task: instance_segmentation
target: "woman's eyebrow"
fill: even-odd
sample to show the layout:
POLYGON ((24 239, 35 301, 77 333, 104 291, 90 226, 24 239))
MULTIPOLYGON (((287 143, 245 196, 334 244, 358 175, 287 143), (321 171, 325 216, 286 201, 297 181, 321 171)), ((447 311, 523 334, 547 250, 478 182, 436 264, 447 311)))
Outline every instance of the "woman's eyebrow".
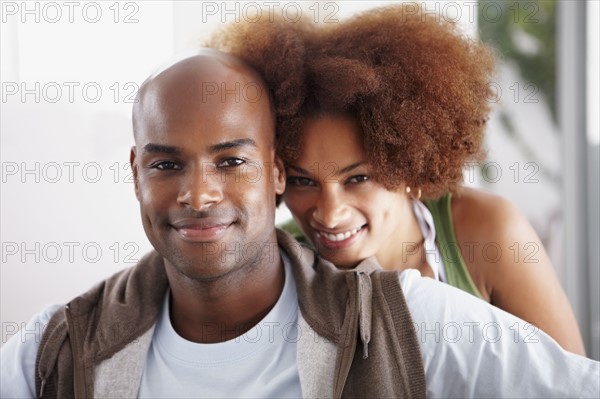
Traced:
MULTIPOLYGON (((326 163, 325 165, 328 166, 333 163, 336 167, 336 170, 335 175, 338 175, 347 173, 367 163, 364 161, 360 161, 346 166, 339 170, 337 170, 337 166, 335 163, 331 162, 326 163)), ((308 176, 312 175, 312 173, 298 166, 294 165, 289 165, 287 166, 290 170, 291 169, 300 174, 306 175, 308 176)))
POLYGON ((366 163, 363 161, 359 161, 361 162, 354 163, 343 168, 336 173, 340 174, 344 174, 349 172, 361 166, 366 163))
POLYGON ((310 175, 312 174, 308 171, 298 166, 292 165, 287 165, 287 168, 291 169, 300 174, 306 175, 310 175))

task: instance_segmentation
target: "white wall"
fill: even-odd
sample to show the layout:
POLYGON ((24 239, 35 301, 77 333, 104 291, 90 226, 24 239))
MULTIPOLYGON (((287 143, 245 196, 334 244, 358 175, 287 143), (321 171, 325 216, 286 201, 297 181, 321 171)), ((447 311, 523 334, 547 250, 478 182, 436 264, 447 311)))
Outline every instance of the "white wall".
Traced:
POLYGON ((2 171, 1 216, 2 265, 0 270, 2 343, 9 337, 10 333, 47 304, 65 302, 101 279, 126 266, 127 255, 137 258, 150 247, 142 230, 132 184, 127 182, 129 150, 132 144, 130 95, 135 93, 136 86, 173 52, 173 29, 172 6, 169 2, 120 3, 117 14, 112 2, 80 3, 71 11, 61 2, 6 2, 2 4, 2 51, 1 158, 2 171), (33 13, 24 13, 23 5, 33 13))

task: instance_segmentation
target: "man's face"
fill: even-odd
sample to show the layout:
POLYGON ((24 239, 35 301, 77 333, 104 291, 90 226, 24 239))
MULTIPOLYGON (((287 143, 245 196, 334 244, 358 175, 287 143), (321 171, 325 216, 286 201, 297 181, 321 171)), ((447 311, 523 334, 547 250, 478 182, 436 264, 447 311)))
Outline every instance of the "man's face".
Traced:
POLYGON ((221 64, 196 65, 191 61, 189 66, 180 66, 162 73, 149 84, 142 96, 136 117, 136 146, 132 149, 131 161, 136 179, 136 194, 139 201, 144 229, 151 243, 162 256, 181 273, 192 279, 208 280, 222 277, 247 265, 261 260, 261 255, 274 256, 272 245, 268 247, 264 244, 274 240, 275 196, 283 192, 285 183, 281 166, 274 153, 274 123, 266 90, 250 75, 239 68, 235 71, 221 64))

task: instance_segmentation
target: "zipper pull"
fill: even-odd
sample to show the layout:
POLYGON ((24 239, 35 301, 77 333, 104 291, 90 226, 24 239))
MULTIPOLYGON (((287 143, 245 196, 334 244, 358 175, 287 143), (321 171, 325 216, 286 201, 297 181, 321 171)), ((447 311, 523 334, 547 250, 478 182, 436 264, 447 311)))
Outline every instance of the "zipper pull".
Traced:
POLYGON ((39 397, 40 398, 42 398, 44 393, 46 382, 46 378, 42 379, 40 388, 39 397))

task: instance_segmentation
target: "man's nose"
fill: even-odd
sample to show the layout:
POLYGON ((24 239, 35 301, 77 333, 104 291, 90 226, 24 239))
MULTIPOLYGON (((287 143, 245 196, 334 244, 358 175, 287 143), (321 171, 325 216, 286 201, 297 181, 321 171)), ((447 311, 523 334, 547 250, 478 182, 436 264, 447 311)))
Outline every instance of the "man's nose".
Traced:
POLYGON ((351 209, 346 202, 341 194, 333 187, 325 187, 321 192, 319 199, 313 211, 313 219, 326 228, 333 229, 341 225, 351 217, 351 209))
POLYGON ((215 165, 210 164, 208 165, 201 165, 195 166, 190 169, 182 183, 177 200, 181 206, 187 206, 198 211, 203 210, 212 205, 217 204, 223 200, 223 191, 221 177, 215 165))

